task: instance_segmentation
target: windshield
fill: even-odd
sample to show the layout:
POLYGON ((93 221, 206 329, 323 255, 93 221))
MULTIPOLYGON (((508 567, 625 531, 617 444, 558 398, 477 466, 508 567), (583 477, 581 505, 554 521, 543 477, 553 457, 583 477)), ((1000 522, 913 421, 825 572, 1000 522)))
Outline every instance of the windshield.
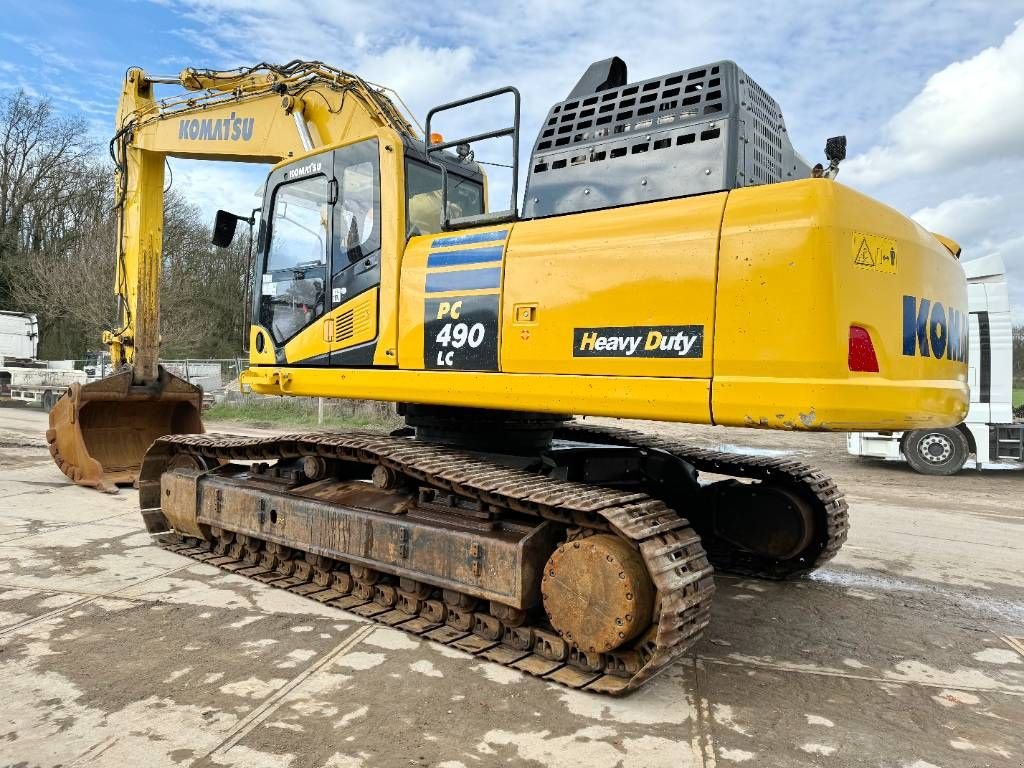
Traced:
POLYGON ((279 186, 275 191, 271 211, 269 248, 261 282, 260 323, 269 328, 278 343, 284 342, 325 312, 325 287, 331 210, 328 182, 324 176, 315 176, 279 186))
POLYGON ((320 264, 326 264, 330 205, 327 179, 321 175, 281 186, 276 192, 272 211, 271 240, 266 271, 273 271, 320 264))
MULTIPOLYGON (((407 163, 406 176, 407 200, 407 234, 413 235, 434 233, 440 231, 441 184, 441 170, 435 167, 411 160, 407 163)), ((448 184, 448 218, 456 218, 484 213, 483 188, 481 184, 468 178, 449 172, 447 176, 448 184)))

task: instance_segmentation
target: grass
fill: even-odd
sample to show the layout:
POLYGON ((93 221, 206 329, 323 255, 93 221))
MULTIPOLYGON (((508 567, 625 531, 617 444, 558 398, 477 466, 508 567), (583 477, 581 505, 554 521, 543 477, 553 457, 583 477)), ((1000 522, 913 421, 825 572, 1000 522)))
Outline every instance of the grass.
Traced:
POLYGON ((306 428, 331 427, 391 429, 400 424, 393 411, 385 411, 379 404, 356 401, 325 401, 323 425, 318 424, 317 401, 313 398, 289 398, 267 397, 236 402, 224 402, 216 404, 203 413, 204 420, 241 423, 259 427, 301 427, 306 428))
MULTIPOLYGON (((268 397, 254 397, 238 402, 224 402, 216 404, 203 414, 204 420, 240 423, 258 427, 351 428, 389 430, 401 425, 401 421, 390 407, 384 404, 364 401, 325 400, 325 417, 322 425, 317 424, 317 400, 313 398, 268 397)), ((1024 387, 1013 388, 1013 408, 1024 406, 1024 387)))

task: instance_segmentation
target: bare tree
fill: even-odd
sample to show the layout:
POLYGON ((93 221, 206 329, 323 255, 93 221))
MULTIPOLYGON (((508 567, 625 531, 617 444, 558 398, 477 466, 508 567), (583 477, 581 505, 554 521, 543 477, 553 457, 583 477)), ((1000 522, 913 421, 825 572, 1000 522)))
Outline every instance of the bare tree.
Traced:
POLYGON ((59 246, 42 249, 19 261, 19 267, 9 272, 9 286, 19 308, 37 313, 40 317, 42 329, 40 356, 54 358, 81 357, 90 349, 97 349, 103 330, 110 328, 114 313, 114 304, 112 295, 116 225, 114 217, 109 215, 89 228, 89 236, 70 239, 59 246))
MULTIPOLYGON (((203 222, 198 210, 173 191, 166 196, 161 303, 161 354, 166 357, 234 357, 241 348, 243 305, 247 250, 244 242, 225 250, 214 249, 209 240, 210 228, 203 222)), ((87 236, 64 238, 59 246, 36 251, 10 276, 12 293, 21 305, 39 313, 45 319, 43 353, 52 356, 78 356, 98 348, 102 331, 114 327, 115 305, 113 294, 117 221, 108 199, 96 204, 104 216, 86 227, 87 236)), ((109 168, 97 168, 107 179, 109 168)))
MULTIPOLYGON (((41 320, 40 354, 47 357, 80 357, 99 348, 102 331, 113 327, 116 319, 113 293, 117 220, 113 206, 113 168, 82 140, 82 121, 56 116, 49 103, 20 93, 0 98, 0 308, 36 312, 41 320)), ((214 249, 209 240, 210 228, 196 208, 174 191, 166 195, 164 217, 162 303, 162 353, 166 356, 235 356, 242 346, 247 247, 244 242, 225 250, 214 249)))
POLYGON ((230 357, 237 355, 242 345, 245 288, 248 280, 246 264, 248 243, 246 237, 238 238, 230 249, 217 249, 210 244, 210 227, 202 220, 199 210, 172 191, 165 197, 163 251, 163 279, 161 300, 163 353, 167 356, 230 357))
POLYGON ((36 252, 65 233, 66 227, 60 222, 67 199, 75 192, 64 183, 83 163, 92 149, 83 138, 85 133, 83 120, 57 116, 48 101, 31 98, 22 91, 0 98, 0 305, 10 304, 9 275, 29 253, 36 252))

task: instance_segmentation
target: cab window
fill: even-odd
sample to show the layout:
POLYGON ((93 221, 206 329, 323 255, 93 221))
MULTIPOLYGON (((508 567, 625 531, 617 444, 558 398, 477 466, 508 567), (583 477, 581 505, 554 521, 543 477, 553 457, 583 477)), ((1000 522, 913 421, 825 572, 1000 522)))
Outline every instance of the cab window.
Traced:
POLYGON ((260 323, 270 329, 277 343, 284 342, 325 312, 325 284, 328 259, 329 231, 331 206, 328 180, 323 176, 316 176, 280 185, 274 192, 269 221, 269 245, 261 282, 260 323))
MULTIPOLYGON (((406 167, 407 211, 407 235, 431 234, 440 231, 441 183, 441 172, 438 168, 410 159, 406 167)), ((449 171, 448 176, 448 217, 456 218, 484 213, 482 184, 449 171)))
POLYGON ((378 260, 381 245, 380 230, 380 199, 378 142, 374 139, 345 147, 335 151, 334 168, 338 184, 338 200, 335 210, 335 235, 337 256, 332 270, 336 274, 357 262, 364 262, 368 259, 375 264, 378 260))

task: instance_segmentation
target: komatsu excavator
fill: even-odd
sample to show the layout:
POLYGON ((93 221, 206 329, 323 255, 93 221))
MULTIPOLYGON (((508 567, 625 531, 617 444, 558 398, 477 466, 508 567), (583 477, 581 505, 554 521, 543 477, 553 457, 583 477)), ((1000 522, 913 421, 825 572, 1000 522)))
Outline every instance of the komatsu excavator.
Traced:
MULTIPOLYGON (((53 409, 48 437, 57 464, 76 482, 98 487, 137 482, 145 527, 174 551, 572 687, 616 695, 634 689, 693 645, 708 622, 714 569, 777 579, 808 573, 835 555, 847 535, 847 505, 832 479, 796 460, 709 451, 675 440, 573 419, 569 414, 795 430, 900 430, 953 426, 967 413, 966 286, 956 243, 928 233, 904 215, 835 181, 846 140, 826 143, 827 165, 811 166, 792 148, 778 104, 735 63, 722 61, 630 84, 620 58, 592 64, 565 100, 550 108, 530 154, 524 205, 517 209, 519 94, 511 87, 439 106, 428 114, 422 139, 385 89, 315 61, 221 72, 188 69, 172 79, 127 72, 113 142, 120 216, 116 282, 120 327, 105 337, 119 374, 72 390, 53 409), (167 156, 274 163, 263 196, 252 279, 248 369, 241 380, 257 393, 395 401, 408 425, 392 434, 319 432, 256 438, 203 434, 200 391, 158 366, 162 196, 167 156), (430 131, 438 115, 485 99, 503 99, 513 107, 510 125, 450 141, 430 131), (510 208, 489 212, 485 174, 473 155, 480 141, 507 136, 513 141, 510 208), (169 82, 185 92, 158 100, 153 89, 169 82)), ((225 245, 242 216, 219 212, 213 238, 225 245)))

